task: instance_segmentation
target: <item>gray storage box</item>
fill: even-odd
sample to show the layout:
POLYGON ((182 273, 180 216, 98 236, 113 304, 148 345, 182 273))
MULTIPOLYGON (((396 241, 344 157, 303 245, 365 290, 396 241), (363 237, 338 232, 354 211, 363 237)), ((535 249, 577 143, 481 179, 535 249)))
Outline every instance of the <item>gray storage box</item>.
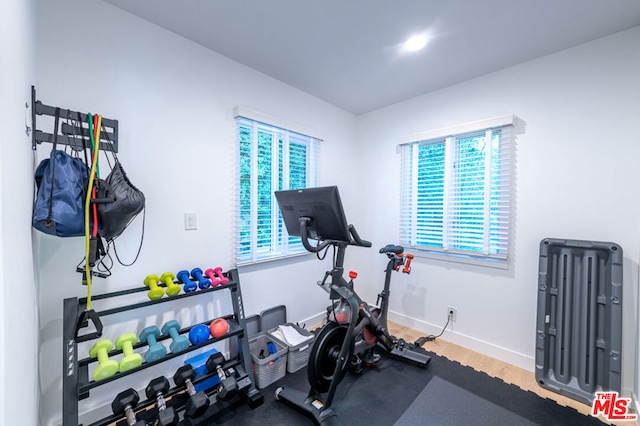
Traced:
POLYGON ((536 379, 541 386, 590 405, 599 391, 621 391, 622 307, 622 271, 623 255, 622 248, 615 243, 554 239, 547 238, 540 242, 536 339, 535 373, 536 379))
MULTIPOLYGON (((257 315, 252 315, 245 318, 245 322, 246 338, 250 339, 258 334, 260 321, 259 315, 255 314, 257 315)), ((231 360, 237 357, 239 352, 238 345, 238 339, 233 338, 228 340, 229 350, 231 360)))
POLYGON ((284 377, 286 373, 288 348, 286 344, 265 332, 261 332, 249 340, 249 346, 252 359, 253 371, 255 378, 257 388, 262 389, 284 377), (269 354, 268 344, 271 342, 275 345, 275 353, 269 354))
MULTIPOLYGON (((291 323, 286 323, 285 326, 290 326, 302 336, 312 337, 304 342, 294 345, 288 344, 286 340, 283 341, 288 348, 287 373, 294 373, 307 365, 310 352, 314 342, 314 334, 295 324, 291 323)), ((268 331, 271 335, 278 330, 278 326, 268 331)))
POLYGON ((286 309, 286 305, 280 305, 270 308, 266 309, 261 312, 259 316, 259 331, 267 331, 287 322, 286 309))
POLYGON ((250 339, 255 336, 260 332, 260 318, 258 314, 252 315, 245 318, 247 336, 250 339))

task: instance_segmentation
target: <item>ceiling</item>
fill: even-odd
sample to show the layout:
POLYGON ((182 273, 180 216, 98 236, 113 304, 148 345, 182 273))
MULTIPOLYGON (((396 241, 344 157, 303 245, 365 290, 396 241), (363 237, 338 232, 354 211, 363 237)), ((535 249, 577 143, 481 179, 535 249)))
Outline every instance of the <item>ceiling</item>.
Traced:
POLYGON ((361 114, 539 57, 640 25, 640 0, 279 0, 104 0, 107 2, 256 70, 355 114, 361 114), (417 33, 428 35, 429 41, 422 51, 411 53, 402 50, 401 43, 417 33))

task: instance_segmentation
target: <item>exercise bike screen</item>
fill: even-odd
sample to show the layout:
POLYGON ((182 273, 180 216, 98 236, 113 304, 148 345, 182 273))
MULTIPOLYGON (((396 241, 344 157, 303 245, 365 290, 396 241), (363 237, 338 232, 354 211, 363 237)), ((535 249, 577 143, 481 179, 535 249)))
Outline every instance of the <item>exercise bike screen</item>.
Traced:
POLYGON ((288 232, 290 236, 301 236, 299 217, 307 217, 311 219, 308 229, 309 237, 321 240, 350 241, 350 235, 347 221, 345 216, 337 186, 322 187, 280 191, 274 191, 288 232))

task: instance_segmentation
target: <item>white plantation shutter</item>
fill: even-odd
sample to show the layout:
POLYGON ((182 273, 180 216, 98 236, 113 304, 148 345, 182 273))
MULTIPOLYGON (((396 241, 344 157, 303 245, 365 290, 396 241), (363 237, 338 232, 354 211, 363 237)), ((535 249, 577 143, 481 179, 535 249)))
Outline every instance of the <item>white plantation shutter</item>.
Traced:
POLYGON ((305 188, 317 186, 318 151, 319 139, 260 122, 250 118, 236 115, 239 154, 237 187, 236 232, 235 256, 237 265, 250 264, 305 253, 299 238, 288 237, 274 194, 276 190, 305 188))
POLYGON ((512 158, 512 126, 514 116, 506 116, 495 119, 458 126, 459 132, 452 128, 426 133, 430 139, 417 139, 401 146, 401 190, 400 235, 401 244, 428 252, 468 257, 493 262, 507 262, 509 243, 512 158))

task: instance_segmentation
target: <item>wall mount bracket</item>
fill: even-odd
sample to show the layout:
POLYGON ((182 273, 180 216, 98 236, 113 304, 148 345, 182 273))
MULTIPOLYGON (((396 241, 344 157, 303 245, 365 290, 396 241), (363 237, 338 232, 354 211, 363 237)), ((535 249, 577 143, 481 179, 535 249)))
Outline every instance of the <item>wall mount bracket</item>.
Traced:
MULTIPOLYGON (((61 134, 58 135, 57 143, 70 146, 76 151, 80 151, 90 146, 90 139, 88 125, 88 114, 60 108, 60 118, 63 120, 61 128, 61 134)), ((32 149, 35 150, 38 144, 45 142, 49 143, 53 143, 54 137, 53 133, 42 131, 37 127, 37 116, 55 116, 56 107, 47 105, 36 99, 36 91, 34 86, 32 86, 31 104, 32 132, 32 149)), ((118 152, 118 121, 116 120, 102 117, 102 129, 100 139, 100 149, 104 151, 118 152)))

